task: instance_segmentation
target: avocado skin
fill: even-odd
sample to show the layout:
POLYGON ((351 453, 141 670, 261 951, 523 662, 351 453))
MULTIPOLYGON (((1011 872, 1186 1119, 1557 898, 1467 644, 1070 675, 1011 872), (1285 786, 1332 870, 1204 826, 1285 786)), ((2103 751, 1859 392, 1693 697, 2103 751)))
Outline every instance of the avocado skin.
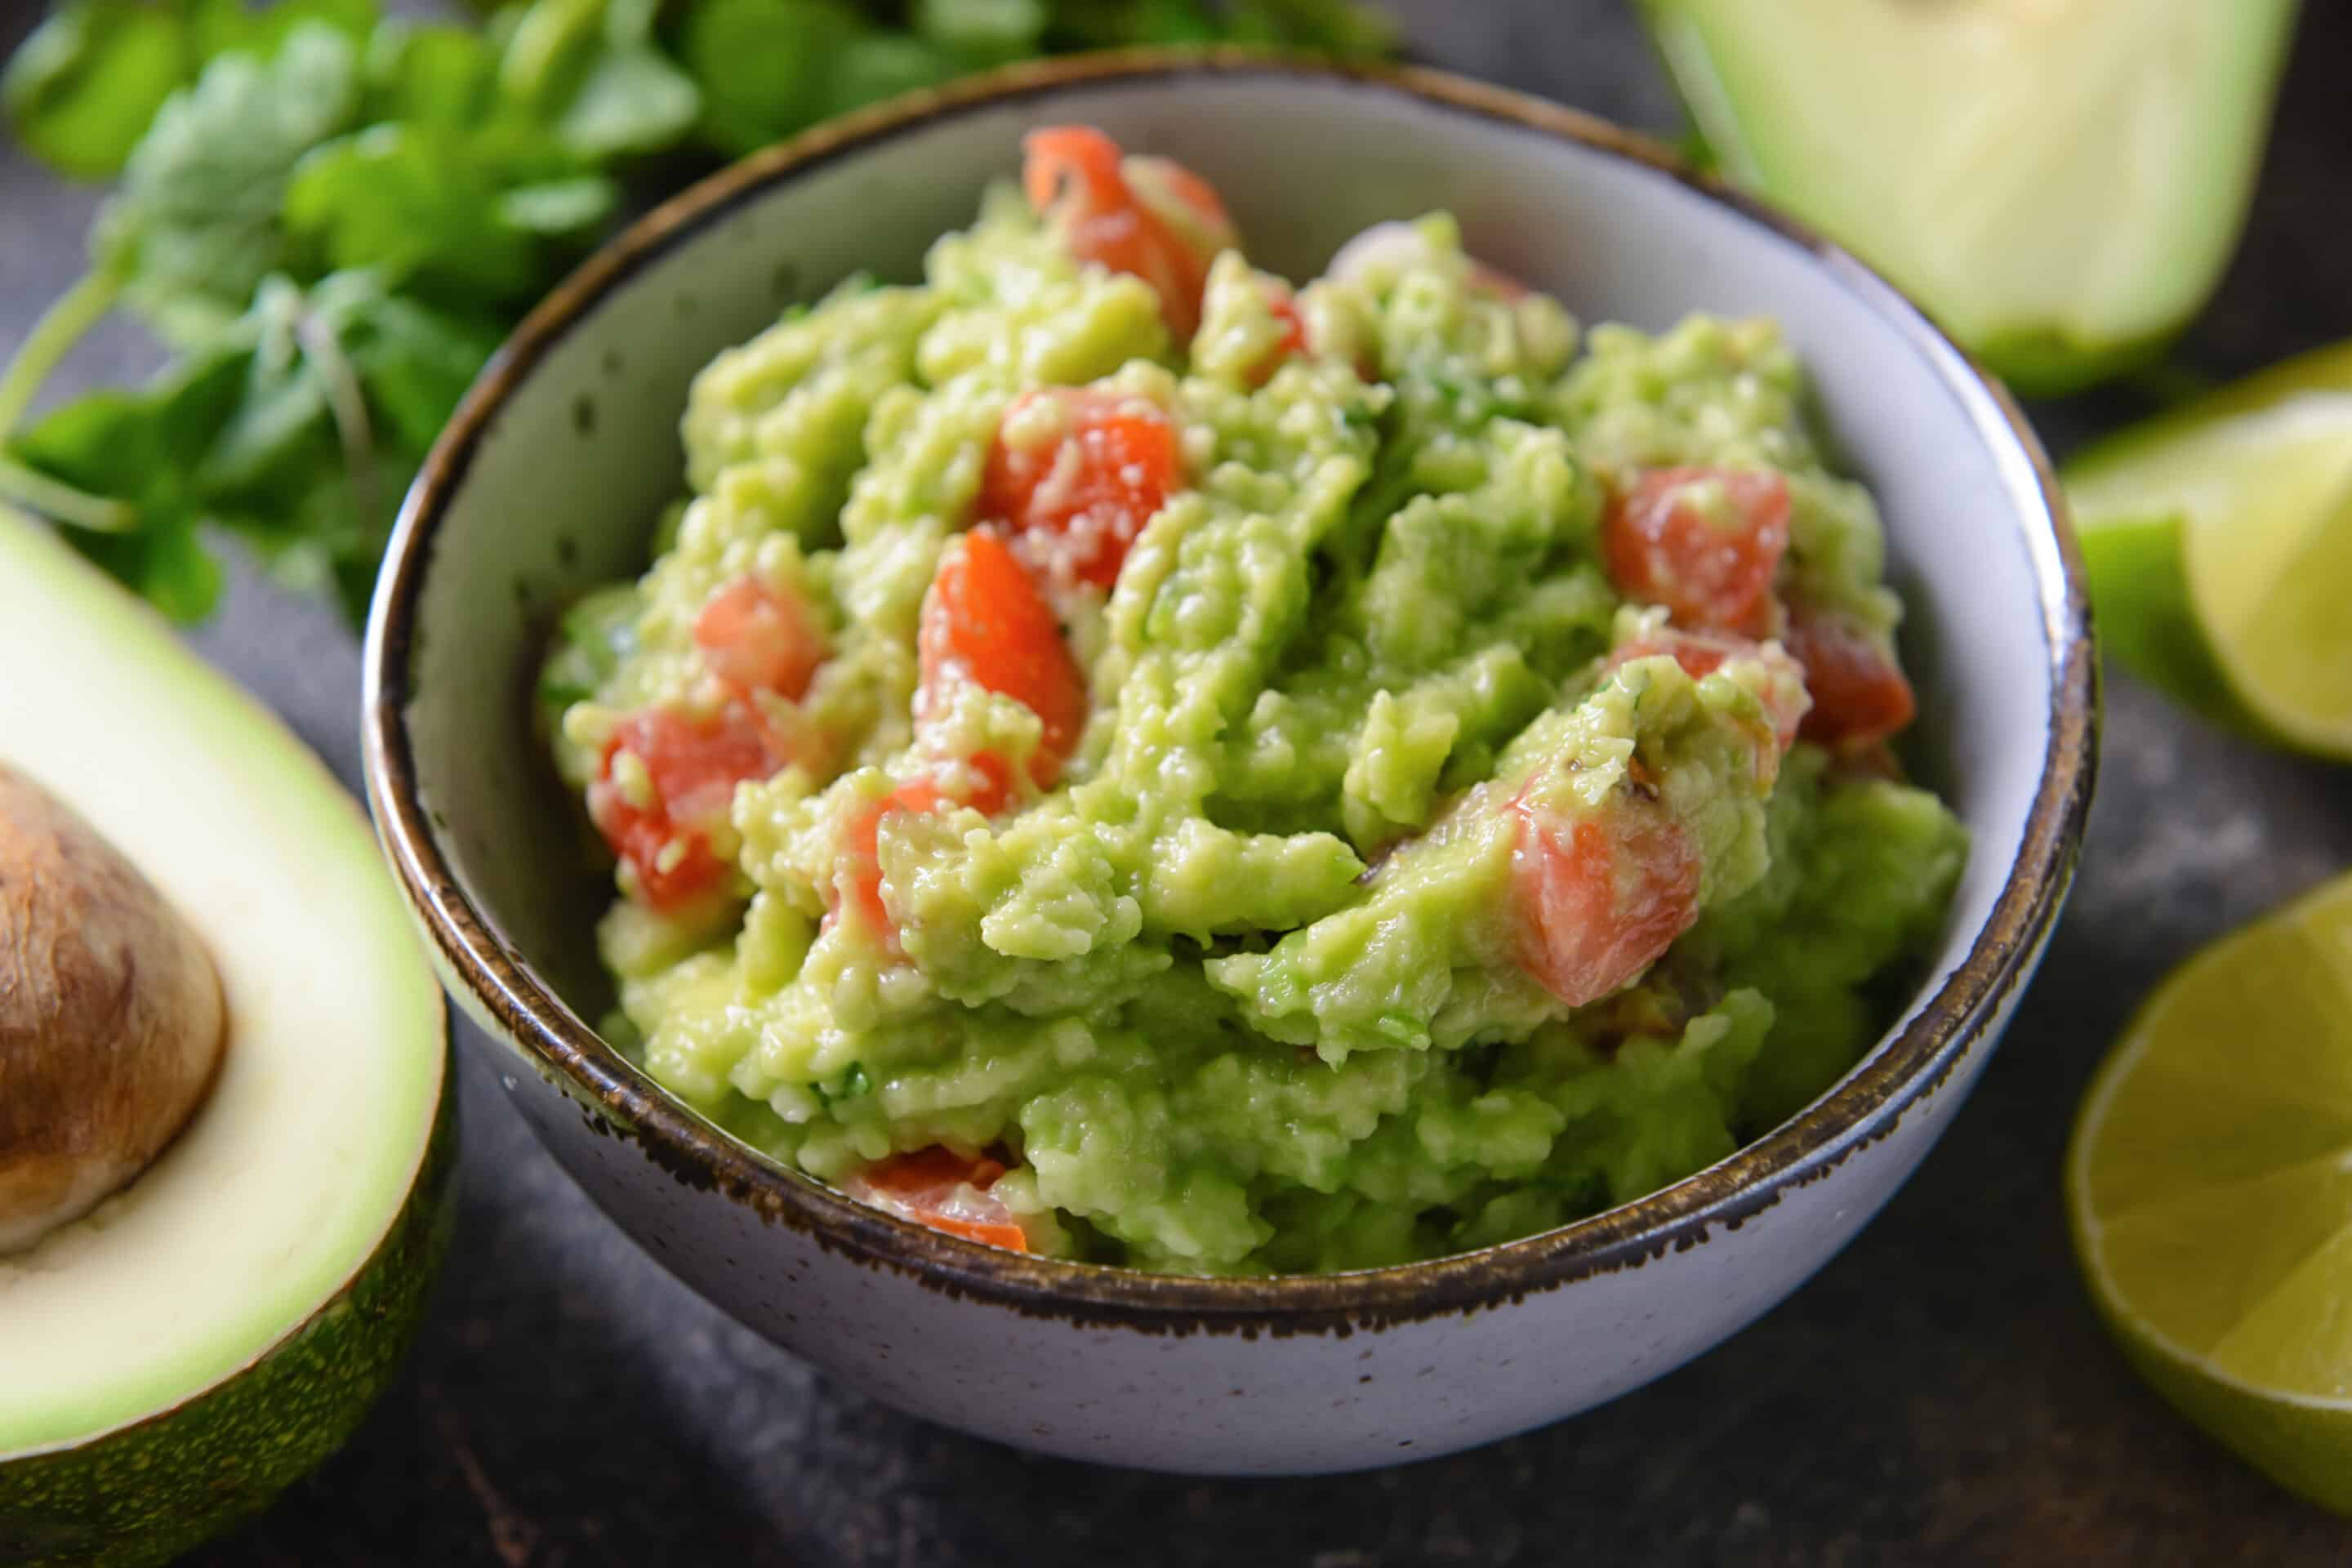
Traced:
POLYGON ((0 1562, 22 1568, 142 1568, 165 1563, 257 1512, 341 1447, 394 1378, 421 1318, 453 1229, 457 1122, 454 1066, 445 1056, 443 1088, 427 1148, 408 1197, 375 1250, 332 1297, 252 1363, 184 1403, 82 1444, 0 1463, 0 1562))

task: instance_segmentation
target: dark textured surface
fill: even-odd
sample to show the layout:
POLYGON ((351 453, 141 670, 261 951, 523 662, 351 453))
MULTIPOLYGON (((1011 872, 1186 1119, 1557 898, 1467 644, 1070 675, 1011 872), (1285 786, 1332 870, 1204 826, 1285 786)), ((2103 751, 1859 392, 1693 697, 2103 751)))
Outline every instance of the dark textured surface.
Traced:
MULTIPOLYGON (((688 1563, 922 1565, 1134 1562, 1339 1568, 1560 1563, 1773 1565, 2003 1563, 2320 1564, 2352 1560, 2352 1529, 2282 1495, 2179 1421, 2137 1384, 2091 1318, 2063 1230, 2056 1171, 2074 1103, 2098 1054, 2161 971, 2204 939, 2352 860, 2352 774, 2255 750, 2190 721, 2126 679, 2112 681, 2104 784, 2078 892, 2036 986, 1974 1099, 1918 1176, 1856 1244, 1780 1310, 1719 1351, 1611 1407, 1522 1439, 1412 1468, 1328 1480, 1234 1483, 1161 1479, 1029 1458, 916 1423, 829 1385, 688 1295, 601 1220, 540 1152, 481 1067, 467 1061, 466 1185, 457 1245, 423 1343, 403 1380, 350 1447, 260 1522, 196 1559, 205 1564, 486 1564, 507 1568, 688 1563)), ((2308 14, 2250 237, 2226 289, 2179 355, 2193 372, 2221 376, 2352 331, 2352 130, 2336 68, 2352 54, 2352 8, 2322 3, 2308 14)), ((1622 6, 1609 0, 1407 0, 1399 5, 1426 57, 1654 129, 1672 129, 1673 105, 1622 6)), ((274 703, 348 781, 355 778, 356 647, 330 616, 245 582, 200 647, 274 703)), ((0 146, 0 345, 73 273, 89 196, 50 185, 14 149, 0 146)), ((2129 393, 2035 413, 2059 448, 2138 411, 2129 393)), ((120 334, 77 360, 78 379, 121 374, 142 363, 135 336, 120 334)))

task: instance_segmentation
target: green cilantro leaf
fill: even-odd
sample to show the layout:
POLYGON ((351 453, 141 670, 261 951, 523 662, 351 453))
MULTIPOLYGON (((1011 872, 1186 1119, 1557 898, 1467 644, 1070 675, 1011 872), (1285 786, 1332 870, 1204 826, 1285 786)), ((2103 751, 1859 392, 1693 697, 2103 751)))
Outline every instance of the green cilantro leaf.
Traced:
POLYGON ((703 134, 729 153, 747 152, 792 134, 823 118, 831 110, 837 64, 866 32, 866 24, 852 9, 835 0, 706 0, 690 14, 682 36, 682 58, 700 86, 704 102, 703 134))
POLYGON ((509 100, 548 122, 567 148, 592 162, 658 152, 673 147, 691 131, 703 111, 697 82, 657 47, 654 34, 659 0, 534 0, 517 18, 501 63, 499 82, 509 100))
POLYGON ((1391 47, 1392 31, 1360 0, 473 0, 482 25, 382 21, 375 0, 64 0, 0 72, 0 110, 27 149, 73 175, 123 178, 92 235, 93 270, 50 307, 0 372, 0 492, 46 513, 85 552, 175 616, 206 614, 220 591, 207 535, 235 533, 286 576, 362 612, 398 497, 500 334, 618 205, 614 166, 698 142, 724 151, 747 151, 867 102, 1035 52, 1148 41, 1237 39, 1352 54, 1391 47), (182 356, 144 387, 86 395, 7 440, 73 342, 120 303, 130 303, 182 356))
POLYGON ((614 180, 602 175, 582 174, 516 185, 505 191, 499 199, 499 218, 509 227, 547 237, 576 237, 593 231, 617 209, 622 195, 614 180))
POLYGON ((104 569, 177 620, 195 621, 209 614, 221 590, 220 571, 196 538, 206 508, 194 489, 194 473, 234 410, 247 356, 233 346, 183 359, 142 389, 99 391, 58 409, 18 439, 15 451, 27 465, 90 494, 124 502, 131 524, 116 531, 66 531, 66 537, 104 569))
POLYGON ((116 174, 162 103, 188 79, 189 42, 183 19, 167 9, 117 0, 110 4, 71 5, 59 8, 22 43, 0 76, 0 100, 15 134, 30 152, 73 178, 96 181, 116 174))
POLYGON ((379 27, 370 41, 362 63, 367 122, 416 121, 434 126, 465 126, 488 117, 498 103, 499 55, 488 39, 477 31, 455 25, 421 25, 396 17, 379 27))
POLYGON ((1055 50, 1108 47, 1137 44, 1228 41, 1253 43, 1346 56, 1377 56, 1393 51, 1396 42, 1395 27, 1381 12, 1359 0, 1051 0, 1045 46, 1055 50))
POLYGON ((286 191, 283 217, 294 256, 319 264, 305 270, 373 269, 394 287, 412 287, 431 298, 497 304, 527 302, 552 272, 547 241, 592 230, 618 205, 618 189, 603 177, 581 175, 575 162, 542 132, 513 121, 467 132, 417 122, 386 122, 318 147, 298 165, 286 191))
POLYGON ((194 85, 166 102, 129 161, 122 192, 101 220, 97 243, 100 267, 125 277, 128 298, 167 341, 184 344, 203 341, 245 310, 263 279, 284 266, 285 239, 279 216, 289 178, 298 162, 317 144, 347 128, 358 108, 357 50, 347 36, 314 22, 296 27, 267 65, 239 52, 215 58, 194 85))
POLYGON ((974 65, 1002 63, 1036 53, 1047 19, 1041 0, 916 0, 911 16, 916 35, 937 44, 974 65))
POLYGON ((680 141, 697 123, 702 102, 695 80, 654 47, 639 46, 612 49, 599 55, 556 123, 557 133, 567 146, 583 157, 596 160, 662 151, 680 141))
POLYGON ((283 218, 290 240, 326 268, 376 268, 397 287, 412 283, 460 295, 501 300, 528 290, 537 276, 532 237, 499 221, 498 191, 476 162, 465 155, 460 136, 420 123, 385 122, 329 142, 310 152, 297 166, 284 194, 283 218))
POLYGON ((873 1092, 874 1087, 871 1077, 862 1063, 853 1063, 842 1075, 836 1086, 829 1086, 821 1082, 813 1086, 821 1100, 828 1105, 866 1097, 873 1092))
POLYGON ((1375 57, 1394 51, 1398 31, 1388 16, 1354 0, 1230 0, 1226 16, 1226 32, 1237 41, 1312 50, 1344 57, 1375 57))
POLYGON ((284 0, 264 10, 253 10, 236 0, 72 0, 59 7, 21 45, 0 78, 0 101, 16 133, 27 148, 68 176, 93 181, 118 174, 163 104, 215 56, 233 49, 268 56, 300 24, 318 21, 360 39, 377 23, 374 0, 284 0))
POLYGON ((242 50, 265 57, 274 53, 297 29, 312 25, 325 26, 342 34, 356 44, 366 39, 382 20, 378 0, 268 0, 263 5, 243 0, 165 0, 165 4, 188 15, 199 66, 222 52, 242 50))
POLYGON ((196 489, 216 507, 215 521, 253 543, 282 579, 298 587, 332 590, 354 622, 363 617, 396 509, 426 449, 495 346, 496 334, 390 290, 373 272, 336 272, 305 291, 278 278, 268 280, 242 327, 253 345, 242 402, 202 462, 196 489))
POLYGON ((1055 0, 1046 41, 1055 50, 1077 50, 1150 44, 1203 43, 1215 41, 1221 35, 1213 12, 1200 0, 1055 0))
POLYGON ((368 273, 340 273, 321 280, 309 291, 312 306, 329 326, 361 381, 381 442, 414 459, 420 460, 497 346, 504 330, 502 323, 444 311, 383 288, 381 279, 368 273))
POLYGON ((934 87, 961 73, 961 63, 945 48, 922 37, 890 32, 871 32, 852 39, 842 47, 830 78, 825 108, 826 114, 842 113, 909 91, 934 87))
POLYGON ((494 347, 495 333, 387 290, 376 275, 344 271, 305 289, 280 275, 265 279, 250 310, 137 391, 102 390, 58 408, 15 441, 14 457, 37 474, 116 505, 122 521, 104 531, 68 527, 66 536, 108 570, 179 619, 201 619, 215 600, 221 577, 201 538, 207 528, 242 536, 289 582, 336 592, 355 618, 362 613, 394 510, 425 450, 494 347))

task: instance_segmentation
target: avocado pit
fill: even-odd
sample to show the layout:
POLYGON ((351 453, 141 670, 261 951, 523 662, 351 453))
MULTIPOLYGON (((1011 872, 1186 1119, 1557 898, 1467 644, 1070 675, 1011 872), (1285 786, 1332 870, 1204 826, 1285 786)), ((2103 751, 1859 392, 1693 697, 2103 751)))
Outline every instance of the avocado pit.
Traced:
POLYGON ((226 1010, 218 976, 202 941, 137 867, 83 817, 28 775, 0 762, 0 1253, 25 1247, 85 1213, 144 1171, 185 1125, 211 1088, 226 1044, 226 1010))

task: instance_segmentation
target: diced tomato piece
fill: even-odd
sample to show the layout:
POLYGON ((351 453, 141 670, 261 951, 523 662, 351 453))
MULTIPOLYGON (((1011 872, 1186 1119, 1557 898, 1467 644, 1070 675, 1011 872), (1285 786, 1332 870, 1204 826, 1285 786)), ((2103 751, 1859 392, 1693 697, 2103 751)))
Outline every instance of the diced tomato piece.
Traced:
POLYGON ((1139 197, 1163 217, 1174 220, 1202 235, 1216 237, 1229 247, 1235 233, 1232 219, 1218 192, 1204 178, 1174 160, 1157 155, 1133 155, 1124 160, 1123 166, 1139 197))
POLYGON ((711 848, 708 828, 726 816, 737 784, 768 777, 785 763, 755 716, 740 704, 730 704, 716 716, 699 721, 657 707, 622 719, 605 749, 587 798, 592 818, 615 854, 634 870, 635 889, 643 900, 657 910, 674 910, 715 887, 727 868, 711 848), (652 799, 642 805, 633 802, 614 778, 616 762, 625 752, 638 759, 649 777, 652 799))
POLYGON ((1024 141, 1024 187, 1032 208, 1043 216, 1059 200, 1067 196, 1082 196, 1088 210, 1108 210, 1133 198, 1122 169, 1123 153, 1118 143, 1096 128, 1086 126, 1045 127, 1026 134, 1024 141))
POLYGON ((887 796, 867 805, 845 824, 839 851, 851 875, 849 899, 873 931, 882 934, 887 944, 896 951, 897 933, 881 894, 881 873, 878 862, 878 829, 885 816, 898 811, 927 813, 952 804, 967 805, 991 816, 1003 810, 1013 795, 1009 764, 992 753, 983 752, 966 761, 978 780, 960 795, 951 795, 929 777, 908 781, 887 796))
POLYGON ((1024 139, 1024 184, 1031 205, 1049 224, 1066 249, 1076 258, 1141 278, 1156 290, 1171 336, 1180 344, 1189 343, 1199 324, 1202 295, 1212 259, 1234 241, 1230 219, 1213 188, 1190 171, 1163 159, 1123 159, 1118 144, 1091 127, 1067 126, 1034 131, 1024 139))
POLYGON ((1519 923, 1517 961, 1529 975, 1564 1004, 1581 1005, 1615 991, 1653 964, 1696 919, 1701 866, 1685 833, 1663 806, 1630 795, 1570 820, 1528 799, 1525 793, 1508 807, 1517 820, 1512 865, 1514 899, 1519 923))
POLYGON ((1112 588, 1133 540, 1182 482, 1177 433, 1168 417, 1144 401, 1081 389, 1035 390, 1018 398, 1006 414, 1007 424, 1044 401, 1057 405, 1063 429, 1059 438, 1028 447, 1011 446, 1000 433, 987 458, 976 514, 982 521, 1002 523, 1012 534, 1038 544, 1036 554, 1067 580, 1112 588))
POLYGON ((807 606, 793 594, 774 588, 756 574, 746 574, 720 589, 703 607, 693 628, 693 638, 713 674, 730 689, 746 698, 755 691, 770 691, 797 700, 826 653, 825 642, 807 606))
POLYGON ((919 632, 920 682, 918 713, 935 703, 950 683, 961 678, 1027 705, 1042 722, 1042 738, 1031 760, 1031 773, 1041 789, 1051 789, 1084 728, 1087 704, 1085 682, 1052 612, 1029 573, 998 533, 981 528, 949 544, 922 606, 919 632))
POLYGON ((1661 656, 1671 657, 1695 681, 1716 672, 1728 659, 1757 646, 1743 639, 1693 633, 1679 633, 1669 630, 1657 637, 1637 638, 1617 647, 1609 654, 1605 666, 1612 670, 1635 659, 1661 656))
POLYGON ((1027 1251, 1027 1237, 1010 1209, 990 1192, 1006 1168, 995 1160, 937 1147, 890 1156, 852 1177, 844 1186, 851 1196, 930 1228, 1015 1251, 1027 1251))
POLYGON ((959 804, 969 805, 985 815, 993 816, 1004 810, 1013 798, 1014 791, 1012 769, 1005 760, 992 752, 983 752, 964 760, 964 765, 977 778, 967 781, 958 796, 959 804))
POLYGON ((656 910, 677 910, 718 885, 726 868, 711 848, 706 833, 698 829, 676 830, 657 816, 623 816, 598 823, 617 857, 633 868, 635 890, 641 901, 656 910), (665 855, 674 842, 681 847, 665 863, 665 855))
MULTIPOLYGON (((881 893, 881 876, 878 861, 878 828, 883 816, 894 809, 929 810, 937 797, 916 804, 899 798, 911 784, 863 808, 845 823, 838 852, 850 879, 845 902, 856 909, 869 931, 883 934, 887 943, 895 946, 895 931, 881 893)), ((829 921, 837 910, 828 912, 829 921)))
POLYGON ((1800 605, 1791 607, 1783 644, 1804 668, 1812 704, 1801 730, 1803 737, 1841 751, 1858 751, 1881 742, 1906 727, 1916 715, 1916 698, 1910 685, 1884 643, 1844 616, 1800 605))
MULTIPOLYGON (((1769 655, 1760 645, 1745 638, 1721 634, 1686 632, 1667 628, 1654 636, 1636 638, 1612 650, 1604 667, 1612 670, 1636 658, 1663 655, 1673 658, 1693 679, 1703 679, 1733 658, 1782 658, 1786 656, 1769 655)), ((1778 752, 1784 752, 1797 740, 1805 710, 1791 692, 1788 700, 1766 700, 1778 752)))
POLYGON ((1735 632, 1754 638, 1768 635, 1772 625, 1772 581, 1789 542, 1790 502, 1786 481, 1770 471, 1674 468, 1644 471, 1612 500, 1603 523, 1603 554, 1609 575, 1621 594, 1665 607, 1677 624, 1692 629, 1735 632), (1689 492, 1701 484, 1719 485, 1727 499, 1727 517, 1711 518, 1689 492))
POLYGON ((1304 319, 1297 307, 1295 297, 1286 291, 1276 292, 1270 302, 1271 314, 1285 325, 1285 333, 1249 375, 1252 385, 1263 385, 1288 358, 1307 352, 1308 344, 1304 319))

